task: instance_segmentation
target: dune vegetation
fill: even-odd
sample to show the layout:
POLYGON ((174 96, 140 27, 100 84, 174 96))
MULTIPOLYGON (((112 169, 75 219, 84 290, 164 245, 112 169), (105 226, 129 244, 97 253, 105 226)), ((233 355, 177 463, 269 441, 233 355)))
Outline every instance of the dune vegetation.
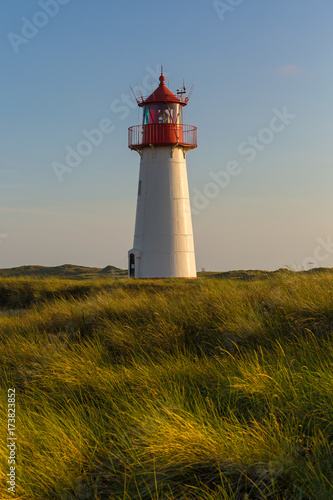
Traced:
POLYGON ((51 278, 0 278, 1 434, 0 452, 1 466, 0 497, 25 500, 116 499, 195 499, 212 500, 223 499, 328 500, 333 498, 333 277, 331 270, 305 274, 282 271, 276 273, 233 279, 201 277, 196 280, 132 280, 101 277, 87 280, 51 278), (16 388, 16 494, 8 492, 7 403, 8 388, 16 388))

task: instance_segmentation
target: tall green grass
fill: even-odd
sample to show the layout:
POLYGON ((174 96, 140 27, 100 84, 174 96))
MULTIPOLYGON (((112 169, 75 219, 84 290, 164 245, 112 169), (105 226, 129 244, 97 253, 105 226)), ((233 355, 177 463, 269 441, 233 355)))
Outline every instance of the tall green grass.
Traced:
POLYGON ((6 438, 1 441, 2 498, 33 499, 264 499, 333 499, 333 345, 333 278, 327 273, 308 275, 282 273, 261 281, 241 282, 229 280, 203 279, 184 281, 162 280, 158 281, 96 280, 78 283, 60 280, 0 280, 0 290, 15 291, 15 304, 24 310, 18 315, 12 314, 13 301, 9 301, 0 317, 1 395, 1 435, 6 436, 6 403, 8 387, 16 387, 18 450, 17 496, 7 493, 5 483, 8 472, 6 438), (26 285, 31 299, 26 303, 26 285))

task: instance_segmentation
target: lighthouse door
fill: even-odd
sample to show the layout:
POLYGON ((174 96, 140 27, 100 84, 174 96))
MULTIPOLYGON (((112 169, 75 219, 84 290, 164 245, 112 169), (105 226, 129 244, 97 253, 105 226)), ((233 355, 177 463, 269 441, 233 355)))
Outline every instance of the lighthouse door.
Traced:
POLYGON ((129 260, 129 266, 130 272, 129 274, 131 278, 134 278, 135 276, 135 255, 134 253, 130 253, 129 260))

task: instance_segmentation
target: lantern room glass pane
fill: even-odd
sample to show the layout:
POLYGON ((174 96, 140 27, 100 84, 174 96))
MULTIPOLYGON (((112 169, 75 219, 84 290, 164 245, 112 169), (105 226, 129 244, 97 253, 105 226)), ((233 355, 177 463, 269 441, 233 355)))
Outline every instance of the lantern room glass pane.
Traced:
POLYGON ((146 105, 146 107, 144 107, 143 112, 143 125, 145 125, 149 124, 149 109, 146 105))
POLYGON ((143 125, 163 123, 178 124, 182 124, 182 109, 180 105, 176 104, 152 104, 143 108, 143 125))
POLYGON ((170 123, 170 113, 168 108, 167 105, 162 105, 159 107, 158 114, 158 123, 170 123))
POLYGON ((174 123, 181 124, 183 124, 183 121, 182 106, 178 105, 176 105, 175 118, 174 123))

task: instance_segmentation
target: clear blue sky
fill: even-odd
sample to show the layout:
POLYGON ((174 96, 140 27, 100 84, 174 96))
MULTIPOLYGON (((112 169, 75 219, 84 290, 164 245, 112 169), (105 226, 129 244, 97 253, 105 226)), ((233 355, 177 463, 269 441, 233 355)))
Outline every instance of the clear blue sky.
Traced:
POLYGON ((129 85, 139 84, 144 94, 148 94, 161 62, 171 91, 175 91, 185 78, 187 86, 194 84, 195 89, 186 111, 187 122, 198 127, 198 148, 187 156, 190 191, 194 209, 193 220, 198 270, 261 269, 274 269, 284 266, 301 266, 312 261, 323 266, 333 266, 333 250, 327 241, 333 240, 333 154, 332 150, 333 82, 332 50, 333 44, 333 5, 331 0, 225 1, 221 2, 190 0, 159 2, 153 0, 113 2, 108 0, 41 0, 5 0, 0 4, 1 40, 0 202, 0 268, 31 264, 56 265, 67 263, 103 267, 109 264, 127 267, 127 251, 132 245, 135 216, 139 155, 127 149, 127 128, 138 123, 138 112, 130 98, 129 85), (102 138, 72 171, 63 173, 60 183, 52 166, 56 162, 65 164, 66 147, 75 148, 85 138, 82 132, 97 128, 102 123, 108 127, 102 138), (232 160, 237 166, 228 180, 219 186, 211 177, 224 178, 232 160), (273 120, 277 112, 294 117, 273 120), (254 146, 248 143, 259 138, 254 146))

